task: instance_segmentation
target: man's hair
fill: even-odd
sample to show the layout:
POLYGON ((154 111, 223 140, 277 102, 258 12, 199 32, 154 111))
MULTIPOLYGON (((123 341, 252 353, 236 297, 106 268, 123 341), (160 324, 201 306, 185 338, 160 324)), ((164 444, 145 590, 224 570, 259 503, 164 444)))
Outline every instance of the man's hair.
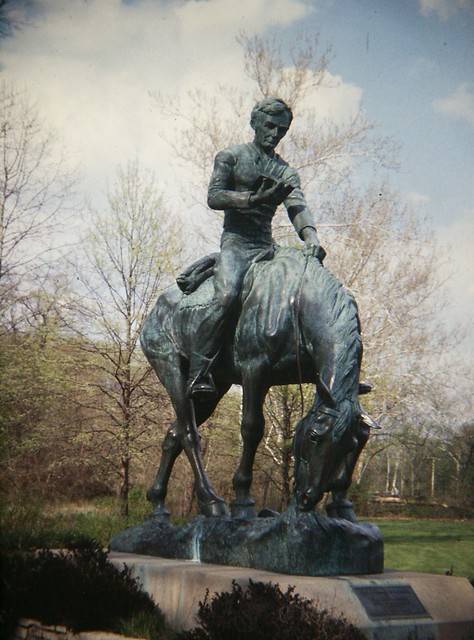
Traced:
POLYGON ((293 118, 293 114, 291 108, 280 98, 269 96, 258 102, 252 110, 250 122, 252 127, 259 113, 264 113, 268 115, 276 115, 281 113, 285 113, 289 116, 290 124, 293 118))

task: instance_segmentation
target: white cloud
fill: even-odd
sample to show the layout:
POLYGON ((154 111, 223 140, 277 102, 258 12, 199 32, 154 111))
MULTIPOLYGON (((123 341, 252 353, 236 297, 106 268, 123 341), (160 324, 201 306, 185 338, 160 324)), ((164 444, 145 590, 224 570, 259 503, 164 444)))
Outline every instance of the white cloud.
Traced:
POLYGON ((466 332, 466 341, 463 346, 468 354, 474 357, 474 254, 472 250, 474 243, 474 209, 465 212, 464 216, 451 225, 439 229, 439 235, 444 245, 449 248, 449 266, 443 265, 441 275, 443 279, 448 268, 450 276, 447 284, 447 288, 450 299, 450 304, 443 308, 443 315, 448 321, 454 324, 460 322, 466 332))
POLYGON ((363 90, 357 85, 345 82, 341 76, 332 74, 326 71, 325 76, 325 81, 311 96, 309 100, 306 100, 306 106, 313 107, 318 115, 318 118, 331 120, 336 122, 345 121, 355 116, 360 107, 363 93, 363 90))
POLYGON ((472 125, 474 125, 474 93, 471 87, 468 83, 461 83, 452 95, 446 98, 437 100, 433 102, 433 107, 439 112, 456 119, 464 119, 472 125))
POLYGON ((419 0, 419 4, 422 15, 427 16, 434 12, 437 16, 443 20, 447 20, 464 10, 473 12, 473 4, 472 0, 419 0))
MULTIPOLYGON (((287 28, 315 11, 315 6, 302 0, 140 0, 128 4, 118 0, 37 0, 34 23, 28 23, 12 37, 2 42, 2 77, 25 85, 37 102, 40 110, 62 137, 72 158, 82 162, 86 175, 86 189, 96 192, 106 189, 106 178, 113 174, 117 165, 137 156, 143 165, 153 168, 160 177, 176 178, 169 170, 162 123, 150 97, 150 92, 184 92, 199 85, 211 92, 222 83, 246 87, 242 52, 235 38, 243 28, 250 34, 265 34, 270 27, 287 28)), ((343 83, 339 77, 338 88, 321 90, 317 106, 321 113, 336 116, 358 107, 361 91, 358 87, 343 83)))
POLYGON ((416 192, 410 192, 408 195, 408 199, 412 204, 417 205, 422 205, 426 204, 430 201, 430 197, 428 195, 416 192))

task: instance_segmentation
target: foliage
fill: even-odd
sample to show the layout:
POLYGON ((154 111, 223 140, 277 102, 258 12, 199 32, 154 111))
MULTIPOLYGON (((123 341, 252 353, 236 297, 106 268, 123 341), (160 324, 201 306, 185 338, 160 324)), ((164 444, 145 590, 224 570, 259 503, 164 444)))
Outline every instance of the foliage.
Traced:
POLYGON ((254 582, 250 579, 247 590, 243 591, 242 587, 233 580, 232 591, 216 594, 210 599, 208 590, 204 602, 199 603, 198 619, 201 626, 180 635, 181 640, 289 640, 295 638, 303 640, 363 640, 364 636, 360 631, 343 619, 332 618, 326 610, 319 611, 311 601, 294 593, 294 587, 289 586, 285 594, 281 591, 278 584, 254 582))
POLYGON ((57 518, 53 520, 44 515, 44 504, 39 501, 27 504, 16 503, 8 506, 3 499, 0 510, 0 551, 27 550, 50 547, 55 548, 81 546, 82 543, 90 543, 91 539, 84 531, 70 526, 62 530, 57 518))
POLYGON ((127 619, 122 619, 118 621, 117 630, 121 635, 128 637, 145 638, 149 640, 172 640, 176 637, 173 631, 164 627, 162 618, 153 611, 141 611, 127 619))
POLYGON ((88 497, 110 493, 113 489, 112 479, 94 450, 94 444, 84 437, 84 426, 88 417, 84 409, 77 407, 78 384, 87 365, 87 354, 80 350, 75 340, 44 324, 32 328, 28 331, 6 334, 0 337, 0 427, 3 449, 0 453, 0 473, 2 492, 8 492, 11 501, 37 500, 53 495, 57 498, 66 497, 73 499, 77 496, 88 497))
POLYGON ((145 500, 143 487, 135 487, 131 490, 129 517, 120 516, 117 497, 100 498, 85 502, 49 502, 27 498, 21 501, 21 496, 7 503, 5 498, 0 501, 0 548, 7 551, 20 550, 31 550, 45 548, 73 548, 94 542, 106 547, 114 535, 125 528, 142 522, 150 510, 150 504, 145 500))
POLYGON ((42 551, 37 554, 16 554, 4 555, 2 559, 2 571, 4 578, 4 592, 2 616, 3 637, 9 637, 5 632, 11 630, 20 617, 29 617, 47 624, 63 625, 75 632, 86 630, 102 630, 119 631, 123 620, 134 616, 146 614, 153 619, 156 632, 164 628, 164 616, 151 598, 141 590, 137 580, 132 577, 130 568, 118 569, 108 561, 107 553, 98 546, 93 545, 67 552, 42 551))
POLYGON ((288 385, 276 386, 270 389, 264 403, 264 414, 267 427, 262 443, 257 451, 254 468, 254 496, 263 508, 270 508, 277 511, 283 511, 288 505, 291 496, 293 480, 293 455, 292 448, 295 429, 304 412, 310 407, 314 396, 314 389, 312 385, 288 385))
POLYGON ((348 497, 353 503, 355 511, 359 516, 366 512, 369 499, 369 493, 366 486, 361 483, 353 483, 350 488, 349 492, 348 497))

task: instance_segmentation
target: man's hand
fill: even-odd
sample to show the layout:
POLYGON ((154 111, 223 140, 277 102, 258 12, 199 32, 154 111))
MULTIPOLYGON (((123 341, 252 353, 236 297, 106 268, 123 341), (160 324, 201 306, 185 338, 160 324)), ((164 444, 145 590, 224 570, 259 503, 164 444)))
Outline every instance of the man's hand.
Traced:
POLYGON ((324 248, 320 245, 311 243, 307 244, 305 243, 303 250, 304 256, 311 256, 315 257, 319 260, 322 265, 323 261, 326 256, 326 252, 324 248))
POLYGON ((284 202, 293 189, 291 185, 279 182, 277 182, 270 178, 263 178, 263 179, 256 192, 251 194, 249 198, 249 205, 260 204, 266 204, 276 206, 278 206, 284 202))
POLYGON ((308 226, 303 229, 301 233, 302 238, 305 244, 303 250, 304 256, 312 256, 317 258, 322 264, 324 259, 326 256, 326 252, 324 248, 320 245, 316 230, 314 227, 308 226))

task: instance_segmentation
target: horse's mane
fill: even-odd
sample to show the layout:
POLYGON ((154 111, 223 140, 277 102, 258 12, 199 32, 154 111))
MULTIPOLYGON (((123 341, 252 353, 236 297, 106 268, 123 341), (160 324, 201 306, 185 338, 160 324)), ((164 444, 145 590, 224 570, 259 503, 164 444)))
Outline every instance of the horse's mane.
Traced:
POLYGON ((335 364, 338 375, 334 382, 335 386, 331 390, 336 397, 342 399, 353 395, 354 379, 354 370, 359 369, 362 355, 361 331, 357 305, 354 295, 348 290, 315 258, 308 258, 303 288, 311 282, 321 296, 321 305, 325 305, 323 312, 326 320, 332 327, 334 341, 338 344, 343 344, 344 348, 337 351, 335 364))

